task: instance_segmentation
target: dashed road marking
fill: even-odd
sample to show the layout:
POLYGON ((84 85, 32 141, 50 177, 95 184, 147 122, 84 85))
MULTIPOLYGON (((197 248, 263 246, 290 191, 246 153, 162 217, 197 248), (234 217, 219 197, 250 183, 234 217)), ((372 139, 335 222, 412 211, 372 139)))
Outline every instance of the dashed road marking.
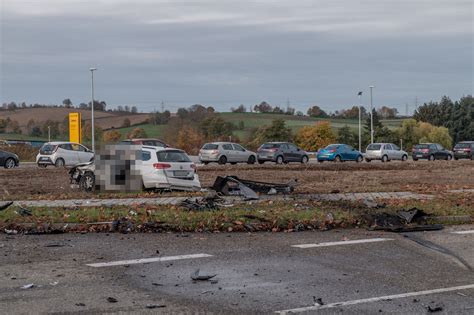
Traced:
POLYGON ((292 247, 303 248, 324 247, 332 246, 345 245, 368 243, 376 242, 389 241, 394 240, 390 238, 372 238, 370 239, 349 240, 346 241, 328 242, 317 243, 313 244, 308 244, 292 245, 292 247))
POLYGON ((161 262, 178 260, 189 259, 199 258, 212 257, 212 255, 206 254, 191 254, 189 255, 167 256, 161 257, 157 257, 137 259, 128 260, 116 261, 101 263, 97 263, 87 264, 87 266, 96 267, 104 267, 124 265, 139 264, 155 262, 161 262))
POLYGON ((453 234, 474 234, 474 230, 466 230, 462 231, 460 231, 450 232, 453 234))
POLYGON ((425 295, 441 293, 461 290, 474 289, 474 284, 470 284, 468 285, 460 286, 444 288, 413 292, 391 295, 370 298, 340 302, 321 305, 315 305, 304 307, 292 309, 277 311, 274 313, 282 314, 307 312, 308 311, 314 311, 323 309, 327 309, 344 306, 351 305, 389 300, 405 298, 409 297, 425 295))

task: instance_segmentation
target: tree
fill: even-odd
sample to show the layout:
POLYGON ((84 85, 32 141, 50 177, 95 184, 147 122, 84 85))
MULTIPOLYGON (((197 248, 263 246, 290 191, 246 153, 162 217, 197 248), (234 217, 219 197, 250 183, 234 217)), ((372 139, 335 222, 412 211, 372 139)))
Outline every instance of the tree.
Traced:
POLYGON ((311 117, 325 118, 328 117, 327 113, 318 106, 316 105, 311 107, 310 107, 307 112, 307 115, 311 117))
POLYGON ((181 149, 190 154, 198 154, 199 150, 204 142, 204 136, 190 126, 184 126, 179 130, 176 145, 176 146, 181 149))
POLYGON ((131 109, 131 113, 137 113, 138 111, 136 106, 132 106, 131 109))
POLYGON ((291 141, 292 135, 291 129, 287 127, 283 119, 274 119, 269 127, 266 125, 259 128, 253 132, 251 136, 252 138, 251 142, 253 146, 257 146, 264 142, 271 141, 291 141))
POLYGON ((157 112, 150 114, 150 118, 149 119, 150 123, 157 125, 167 124, 170 119, 171 115, 170 111, 167 110, 162 113, 158 112, 157 112))
POLYGON ((107 143, 113 143, 118 142, 121 138, 121 133, 114 129, 113 130, 105 131, 103 135, 103 141, 107 143))
POLYGON ((242 104, 237 107, 238 108, 233 108, 232 106, 231 110, 232 112, 237 113, 243 113, 247 112, 247 108, 242 104))
POLYGON ((346 144, 350 145, 354 147, 358 147, 358 134, 353 133, 352 131, 348 125, 345 125, 345 126, 339 129, 338 131, 337 138, 337 142, 342 144, 346 144))
MULTIPOLYGON (((373 120, 374 138, 374 142, 392 142, 396 141, 395 134, 390 131, 387 127, 383 126, 375 109, 372 110, 373 120)), ((363 138, 364 146, 368 145, 370 141, 371 120, 369 116, 366 120, 364 128, 363 138)))
MULTIPOLYGON (((82 137, 83 141, 90 142, 92 138, 92 129, 91 124, 92 123, 88 122, 82 125, 82 137)), ((96 125, 95 126, 94 131, 94 135, 95 141, 99 141, 102 137, 103 133, 103 129, 100 127, 96 125)))
POLYGON ((336 137, 328 121, 321 121, 312 126, 305 126, 298 130, 295 136, 295 143, 305 150, 310 151, 317 151, 321 148, 323 148, 330 144, 335 142, 336 137))
POLYGON ((396 130, 396 133, 399 138, 403 140, 404 146, 406 148, 410 148, 416 144, 423 142, 430 142, 439 143, 448 148, 452 148, 452 139, 447 128, 434 126, 429 123, 423 122, 418 122, 413 119, 408 119, 403 121, 402 126, 396 130))
POLYGON ((125 127, 130 127, 131 125, 130 119, 128 118, 126 118, 123 120, 122 127, 127 128, 125 127))
POLYGON ((62 103, 65 106, 63 107, 70 108, 71 108, 73 104, 71 100, 68 98, 67 98, 63 100, 62 103))
POLYGON ((146 138, 148 137, 144 129, 138 127, 133 129, 127 134, 127 138, 129 139, 138 138, 146 138))
POLYGON ((222 117, 218 116, 212 116, 203 120, 200 125, 200 129, 203 134, 205 139, 211 141, 227 139, 232 133, 235 127, 232 123, 225 121, 222 117))
POLYGON ((391 108, 386 106, 381 106, 377 111, 378 115, 383 118, 386 119, 390 118, 394 118, 397 116, 398 112, 399 111, 395 108, 391 108))
POLYGON ((255 112, 264 113, 268 113, 273 111, 273 109, 271 105, 264 101, 259 104, 254 106, 254 110, 255 112))
POLYGON ((277 107, 274 107, 272 112, 276 114, 283 114, 285 113, 283 109, 282 110, 279 106, 275 106, 277 107))

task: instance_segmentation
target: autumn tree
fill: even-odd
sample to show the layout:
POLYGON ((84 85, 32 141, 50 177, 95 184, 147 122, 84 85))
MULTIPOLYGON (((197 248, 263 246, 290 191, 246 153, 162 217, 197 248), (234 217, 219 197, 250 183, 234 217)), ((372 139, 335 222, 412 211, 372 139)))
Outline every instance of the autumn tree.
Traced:
POLYGON ((295 136, 295 143, 305 150, 310 151, 317 151, 321 148, 325 147, 330 144, 335 142, 336 136, 332 130, 330 123, 327 121, 321 121, 312 126, 305 126, 298 130, 295 136))
POLYGON ((114 129, 111 130, 105 131, 103 134, 103 141, 107 143, 113 143, 118 142, 121 138, 121 133, 114 129))
MULTIPOLYGON (((87 142, 91 142, 92 136, 92 129, 91 124, 92 123, 88 122, 82 125, 82 137, 83 141, 87 142)), ((100 127, 96 125, 95 126, 94 131, 94 135, 95 141, 98 141, 103 138, 102 137, 103 133, 103 129, 100 127)))
POLYGON ((328 117, 327 113, 318 106, 316 105, 311 107, 310 107, 307 112, 307 115, 311 117, 325 118, 328 117))
POLYGON ((198 154, 199 150, 204 143, 204 139, 203 135, 193 128, 189 126, 183 126, 179 131, 177 137, 176 146, 181 149, 190 154, 198 154))
POLYGON ((133 129, 128 133, 127 132, 127 137, 128 139, 139 138, 146 138, 148 137, 144 129, 138 127, 133 129))
POLYGON ((131 125, 130 119, 128 118, 126 118, 123 120, 122 127, 127 128, 125 127, 130 127, 131 125))

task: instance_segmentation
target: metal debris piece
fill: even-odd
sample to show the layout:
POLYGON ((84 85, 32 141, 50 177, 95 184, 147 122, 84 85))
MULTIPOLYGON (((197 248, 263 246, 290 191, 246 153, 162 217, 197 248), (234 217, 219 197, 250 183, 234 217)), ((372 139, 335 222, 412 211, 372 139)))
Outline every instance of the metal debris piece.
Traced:
POLYGON ((370 199, 367 199, 367 198, 363 200, 363 202, 367 207, 376 209, 381 208, 385 208, 386 206, 386 204, 380 204, 370 199))
POLYGON ((296 184, 297 180, 293 180, 286 184, 281 184, 265 182, 261 182, 242 179, 236 176, 218 176, 211 188, 217 192, 229 196, 242 196, 248 200, 254 200, 259 198, 257 193, 271 194, 275 194, 279 193, 286 194, 293 192, 296 184))
POLYGON ((200 273, 200 269, 198 269, 193 273, 191 275, 192 280, 199 281, 206 281, 215 277, 218 274, 206 274, 200 273))
POLYGON ((166 307, 166 305, 156 304, 148 304, 147 303, 146 308, 149 309, 164 308, 166 307))
POLYGON ((18 231, 14 229, 10 230, 8 229, 4 229, 5 234, 10 235, 14 235, 18 234, 18 231))
POLYGON ((133 224, 128 218, 124 217, 123 218, 116 220, 115 219, 112 223, 111 230, 115 232, 119 232, 125 234, 130 233, 133 229, 133 224))
POLYGON ((11 202, 4 202, 0 203, 0 211, 2 211, 6 209, 13 204, 13 201, 9 201, 11 202))
POLYGON ((112 297, 108 297, 107 300, 109 303, 117 303, 118 301, 116 298, 112 297))
POLYGON ((31 210, 25 208, 20 205, 19 206, 20 210, 17 212, 22 216, 32 216, 32 214, 31 210))
POLYGON ((183 208, 194 211, 216 210, 220 208, 219 207, 223 206, 223 199, 215 194, 209 194, 208 196, 202 197, 188 198, 178 203, 177 206, 183 208))
POLYGON ((443 310, 443 307, 439 305, 430 305, 426 306, 427 311, 430 313, 439 312, 443 310))
POLYGON ((395 232, 406 232, 425 231, 440 230, 444 228, 444 226, 440 224, 427 224, 427 214, 421 210, 416 208, 413 208, 408 210, 401 210, 394 214, 384 212, 371 215, 370 214, 368 219, 371 224, 370 230, 381 230, 395 232))
POLYGON ((30 289, 35 287, 35 284, 31 283, 29 284, 24 285, 20 288, 23 289, 30 289))

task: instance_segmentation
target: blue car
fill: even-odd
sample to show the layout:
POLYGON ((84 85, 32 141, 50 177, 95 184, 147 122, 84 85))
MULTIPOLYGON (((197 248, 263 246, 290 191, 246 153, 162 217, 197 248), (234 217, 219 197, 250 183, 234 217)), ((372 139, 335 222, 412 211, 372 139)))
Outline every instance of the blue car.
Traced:
POLYGON ((318 162, 329 161, 341 162, 344 161, 350 161, 363 162, 363 154, 357 150, 350 146, 345 144, 331 144, 325 148, 320 150, 317 155, 318 162))

